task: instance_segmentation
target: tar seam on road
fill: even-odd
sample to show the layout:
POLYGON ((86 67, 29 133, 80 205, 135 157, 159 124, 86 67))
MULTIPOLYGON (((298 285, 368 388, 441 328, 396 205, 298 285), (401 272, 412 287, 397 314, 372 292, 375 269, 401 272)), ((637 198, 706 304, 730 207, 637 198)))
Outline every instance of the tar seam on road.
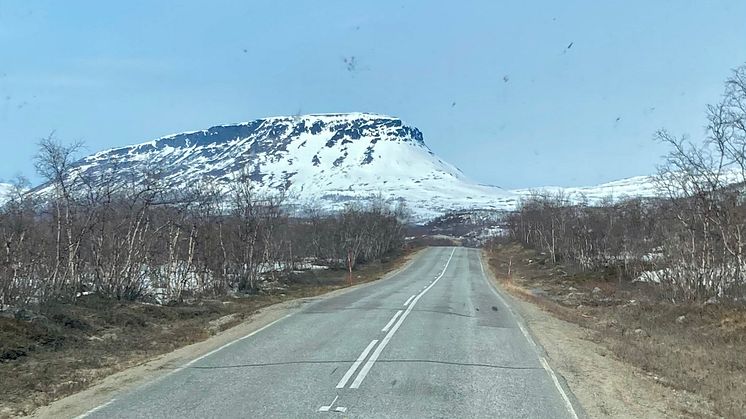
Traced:
MULTIPOLYGON (((309 312, 305 311, 295 315, 312 314, 325 314, 343 311, 353 310, 370 311, 374 310, 387 311, 391 311, 395 309, 377 309, 361 307, 347 307, 333 310, 319 311, 315 311, 309 312)), ((472 318, 476 316, 461 313, 450 311, 436 310, 422 309, 414 309, 413 312, 422 312, 456 316, 472 318)), ((476 311, 479 311, 479 308, 476 308, 476 311)), ((404 311, 402 310, 395 310, 398 311, 404 311)), ((387 330, 381 330, 384 332, 387 330)))
POLYGON ((506 306, 513 316, 526 340, 533 346, 536 351, 543 368, 550 377, 555 387, 560 394, 567 410, 574 419, 579 419, 578 415, 574 407, 567 394, 560 383, 555 373, 543 355, 539 354, 539 348, 528 332, 522 324, 519 317, 487 278, 482 260, 482 255, 480 251, 479 256, 479 261, 483 279, 488 282, 488 286, 501 302, 505 306, 506 306))
MULTIPOLYGON (((439 364, 452 366, 475 367, 479 367, 497 369, 520 370, 542 370, 544 367, 522 366, 509 366, 480 363, 470 363, 449 361, 422 359, 395 359, 391 360, 383 359, 378 359, 376 363, 388 363, 392 364, 401 363, 416 363, 439 364)), ((294 365, 311 365, 332 364, 354 362, 350 360, 310 360, 306 361, 289 361, 247 364, 238 364, 219 366, 194 366, 188 368, 194 370, 211 370, 241 368, 268 367, 294 365)))

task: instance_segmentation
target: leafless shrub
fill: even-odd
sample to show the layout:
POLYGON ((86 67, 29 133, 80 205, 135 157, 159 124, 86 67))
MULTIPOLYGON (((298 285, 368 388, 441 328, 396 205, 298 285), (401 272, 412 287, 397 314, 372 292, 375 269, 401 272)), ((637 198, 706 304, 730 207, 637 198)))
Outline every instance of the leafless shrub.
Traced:
POLYGON ((523 202, 515 213, 508 218, 509 232, 514 239, 547 253, 550 262, 569 261, 586 270, 615 268, 620 277, 632 278, 644 271, 656 271, 656 278, 670 290, 670 299, 677 302, 728 298, 743 301, 746 297, 746 236, 746 204, 744 197, 746 182, 746 65, 736 69, 726 83, 725 94, 719 103, 708 107, 708 136, 700 142, 694 142, 684 137, 677 137, 662 129, 655 137, 670 148, 655 180, 665 195, 659 199, 616 202, 609 200, 598 205, 572 204, 562 195, 536 194, 523 202))
POLYGON ((3 246, 0 267, 0 309, 59 301, 74 302, 83 295, 90 293, 121 300, 181 301, 186 298, 257 292, 261 281, 276 279, 310 262, 354 269, 357 264, 377 260, 403 245, 402 213, 382 201, 363 206, 351 206, 338 213, 310 210, 307 217, 291 217, 286 209, 284 194, 258 194, 248 173, 240 174, 227 186, 208 179, 182 191, 168 188, 158 173, 145 166, 139 169, 128 169, 128 178, 114 177, 116 167, 94 178, 79 175, 72 157, 78 146, 66 146, 49 138, 41 141, 37 167, 48 183, 34 191, 21 194, 22 184, 7 204, 0 206, 0 242, 3 246))

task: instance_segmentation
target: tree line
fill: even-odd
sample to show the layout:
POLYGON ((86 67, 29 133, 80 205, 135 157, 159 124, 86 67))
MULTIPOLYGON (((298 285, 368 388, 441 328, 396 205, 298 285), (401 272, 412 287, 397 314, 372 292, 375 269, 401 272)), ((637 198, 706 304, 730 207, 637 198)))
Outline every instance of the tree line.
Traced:
POLYGON ((92 177, 83 175, 72 165, 78 146, 61 144, 50 137, 41 141, 36 161, 37 171, 47 180, 42 188, 27 193, 27 185, 19 184, 0 208, 0 307, 20 307, 54 301, 73 302, 92 292, 106 298, 166 302, 201 296, 223 296, 233 293, 256 293, 262 280, 281 278, 285 273, 315 264, 333 268, 355 268, 357 264, 376 261, 402 248, 406 208, 387 204, 381 199, 366 205, 349 205, 337 212, 326 212, 314 207, 291 210, 284 195, 258 193, 248 173, 237 174, 229 184, 217 184, 208 178, 185 189, 170 189, 158 175, 146 170, 132 172, 128 182, 114 176, 114 169, 92 177))
POLYGON ((569 262, 584 270, 613 269, 622 277, 630 279, 650 271, 645 278, 663 283, 673 301, 705 301, 713 298, 743 301, 746 297, 746 116, 746 64, 734 70, 725 84, 725 91, 719 103, 707 107, 707 136, 700 141, 694 141, 684 136, 678 137, 663 129, 655 134, 656 139, 668 146, 669 151, 655 178, 661 196, 654 199, 634 199, 615 202, 611 199, 592 205, 584 202, 573 204, 564 194, 535 194, 522 202, 517 211, 507 218, 507 231, 512 238, 546 253, 551 263, 569 262))

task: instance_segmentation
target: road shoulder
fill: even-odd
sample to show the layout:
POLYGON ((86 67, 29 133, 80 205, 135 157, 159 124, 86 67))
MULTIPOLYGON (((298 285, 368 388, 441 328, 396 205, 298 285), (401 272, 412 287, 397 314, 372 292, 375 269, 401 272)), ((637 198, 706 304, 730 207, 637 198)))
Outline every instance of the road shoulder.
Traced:
POLYGON ((655 379, 633 366, 616 359, 612 353, 602 346, 589 340, 590 331, 578 325, 561 320, 534 304, 519 298, 501 285, 488 263, 484 265, 489 277, 520 316, 538 344, 542 346, 551 367, 564 378, 568 386, 589 417, 627 418, 686 417, 700 417, 707 410, 700 409, 708 403, 694 394, 674 390, 658 383, 655 379))

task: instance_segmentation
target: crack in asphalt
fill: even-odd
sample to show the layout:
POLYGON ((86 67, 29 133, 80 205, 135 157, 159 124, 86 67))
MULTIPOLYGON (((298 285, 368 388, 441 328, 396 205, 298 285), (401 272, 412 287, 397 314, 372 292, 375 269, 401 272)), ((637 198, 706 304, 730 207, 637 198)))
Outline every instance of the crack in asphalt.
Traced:
MULTIPOLYGON (((338 363, 351 363, 356 362, 353 360, 310 360, 306 361, 284 361, 278 362, 256 363, 210 366, 190 366, 186 369, 210 370, 213 369, 227 369, 242 368, 265 367, 293 365, 335 364, 338 363)), ((541 366, 536 367, 524 366, 510 366, 480 363, 470 363, 450 361, 419 359, 408 359, 388 360, 378 359, 375 363, 390 363, 394 364, 403 363, 427 363, 454 366, 474 367, 515 370, 544 370, 541 366)))
MULTIPOLYGON (((333 313, 341 311, 352 310, 379 311, 395 312, 402 308, 366 308, 362 307, 360 308, 343 308, 331 310, 305 311, 297 314, 324 314, 333 313)), ((421 309, 413 309, 412 312, 426 312, 439 314, 452 315, 463 317, 471 318, 475 318, 478 316, 473 316, 468 314, 464 314, 455 312, 421 309)))

